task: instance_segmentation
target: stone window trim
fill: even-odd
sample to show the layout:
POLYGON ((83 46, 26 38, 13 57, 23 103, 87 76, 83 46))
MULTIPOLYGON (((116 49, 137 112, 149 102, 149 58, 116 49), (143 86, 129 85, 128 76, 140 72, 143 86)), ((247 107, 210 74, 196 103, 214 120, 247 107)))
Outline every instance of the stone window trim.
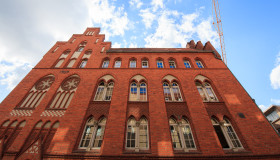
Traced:
POLYGON ((95 120, 93 116, 89 116, 86 120, 84 124, 83 125, 82 129, 82 133, 79 139, 78 148, 79 149, 83 149, 86 151, 99 151, 101 148, 103 144, 103 139, 105 134, 107 118, 103 116, 97 120, 95 120), (93 129, 89 132, 91 132, 89 137, 85 137, 86 135, 86 131, 87 127, 92 127, 93 129), (101 133, 102 139, 97 139, 97 137, 99 126, 101 129, 101 133), (93 143, 97 141, 95 140, 101 140, 102 142, 100 146, 94 146, 95 144, 93 143), (82 146, 83 144, 81 142, 89 140, 88 142, 88 146, 82 146), (88 139, 85 139, 86 138, 88 139))
POLYGON ((69 62, 65 64, 64 68, 75 68, 75 63, 76 65, 77 58, 72 58, 67 61, 69 62))
POLYGON ((99 81, 94 93, 95 93, 93 98, 92 101, 99 102, 103 101, 107 102, 111 101, 112 95, 113 97, 113 92, 115 83, 113 79, 111 79, 106 82, 105 80, 101 80, 99 81))
POLYGON ((208 81, 207 80, 203 82, 199 81, 201 80, 197 80, 196 79, 195 84, 200 95, 204 103, 205 102, 219 102, 219 100, 215 92, 215 90, 212 86, 212 84, 208 81))
POLYGON ((132 102, 146 102, 148 101, 148 97, 147 84, 145 80, 141 80, 140 82, 135 81, 137 80, 132 80, 129 87, 130 88, 129 93, 129 101, 132 102), (135 88, 136 90, 136 97, 134 98, 132 98, 132 88, 135 88), (144 90, 145 92, 145 96, 142 96, 141 98, 141 88, 143 93, 144 90))
MULTIPOLYGON (((179 154, 181 150, 182 151, 187 153, 188 152, 196 152, 197 150, 196 144, 193 133, 191 124, 190 123, 187 119, 187 118, 184 117, 180 120, 178 120, 172 116, 169 119, 169 126, 175 126, 179 127, 177 128, 179 133, 178 135, 179 137, 181 148, 174 148, 173 144, 172 146, 174 151, 177 151, 179 154), (193 142, 193 146, 188 148, 186 144, 186 140, 185 140, 183 131, 185 126, 188 126, 189 132, 190 130, 190 135, 189 140, 193 142), (172 121, 175 123, 170 123, 170 121, 172 121)), ((173 143, 172 134, 170 133, 172 143, 173 143)))
POLYGON ((131 116, 130 116, 126 122, 127 124, 126 123, 125 140, 125 150, 128 152, 132 152, 136 153, 140 152, 145 152, 145 153, 150 150, 150 136, 149 132, 150 130, 149 125, 149 121, 145 116, 141 116, 140 120, 135 119, 135 117, 131 116), (135 127, 135 147, 127 147, 128 133, 128 128, 129 122, 132 120, 136 121, 134 122, 136 123, 132 126, 135 127), (139 137, 140 133, 139 131, 140 131, 141 120, 145 120, 146 122, 146 124, 143 124, 147 126, 147 147, 140 147, 139 143, 140 139, 139 137))
MULTIPOLYGON (((245 150, 235 130, 230 121, 227 117, 224 117, 222 121, 218 121, 218 119, 212 115, 211 120, 213 127, 215 126, 219 126, 221 129, 227 143, 229 147, 230 148, 223 148, 223 150, 228 151, 228 150, 232 150, 233 152, 237 152, 245 150), (227 127, 231 128, 230 134, 229 132, 226 132, 230 130, 227 127), (231 137, 230 135, 231 133, 231 137), (234 137, 236 138, 233 138, 234 137)), ((216 134, 218 138, 219 139, 217 132, 216 134)))
POLYGON ((169 81, 168 80, 164 80, 162 86, 163 86, 163 90, 164 98, 165 102, 182 102, 184 101, 182 96, 180 84, 176 81, 175 80, 169 83, 169 81))

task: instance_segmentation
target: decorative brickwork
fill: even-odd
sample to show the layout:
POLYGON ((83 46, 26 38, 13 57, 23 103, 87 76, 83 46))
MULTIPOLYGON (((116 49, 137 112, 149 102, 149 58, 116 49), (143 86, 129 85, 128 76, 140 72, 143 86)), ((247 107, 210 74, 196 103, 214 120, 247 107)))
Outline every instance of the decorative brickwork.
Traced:
POLYGON ((248 94, 221 59, 221 57, 210 42, 204 43, 191 41, 187 43, 186 48, 111 48, 111 42, 104 42, 105 35, 99 34, 100 28, 87 28, 83 34, 75 34, 66 42, 59 41, 47 52, 43 58, 4 100, 0 105, 0 153, 2 159, 164 159, 280 159, 280 138, 248 94))

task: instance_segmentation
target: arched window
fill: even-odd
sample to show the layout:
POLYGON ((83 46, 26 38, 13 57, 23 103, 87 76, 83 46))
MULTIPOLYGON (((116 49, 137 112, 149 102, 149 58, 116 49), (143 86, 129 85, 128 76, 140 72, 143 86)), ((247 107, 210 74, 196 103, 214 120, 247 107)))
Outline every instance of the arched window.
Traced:
POLYGON ((4 152, 8 150, 11 145, 12 145, 14 141, 17 137, 25 125, 26 123, 25 119, 24 121, 21 121, 18 125, 18 122, 16 121, 9 127, 8 128, 8 129, 5 134, 7 136, 5 141, 3 141, 5 146, 6 147, 2 149, 5 149, 1 151, 3 152, 4 150, 4 152))
POLYGON ((111 83, 107 84, 103 81, 99 83, 95 96, 94 100, 97 101, 109 101, 111 100, 114 84, 114 82, 109 82, 111 83))
POLYGON ((132 82, 130 86, 130 101, 147 101, 147 90, 146 83, 143 82, 141 83, 132 82))
POLYGON ((174 60, 169 60, 169 64, 170 68, 176 68, 176 64, 174 60))
POLYGON ((55 68, 59 68, 63 63, 65 59, 66 58, 61 58, 61 60, 60 58, 55 66, 55 68))
POLYGON ((81 139, 79 147, 82 148, 89 148, 100 149, 103 141, 104 134, 106 123, 106 118, 102 118, 99 122, 95 121, 93 118, 89 118, 86 124, 85 125, 84 131, 81 139))
POLYGON ((71 101, 80 82, 80 79, 78 75, 72 75, 64 80, 59 88, 56 93, 55 97, 54 97, 52 102, 49 108, 61 109, 65 109, 69 106, 71 101))
POLYGON ((163 60, 159 59, 157 61, 157 68, 164 68, 163 60))
POLYGON ((196 149, 192 133, 190 125, 188 121, 184 119, 180 120, 182 121, 178 123, 177 121, 172 118, 170 118, 169 121, 171 135, 173 147, 175 150, 179 150, 183 149, 186 152, 193 149, 196 149))
POLYGON ((142 68, 149 68, 148 60, 147 59, 143 59, 142 62, 142 68))
POLYGON ((166 82, 163 83, 163 87, 164 93, 165 101, 183 101, 180 90, 179 85, 175 82, 174 82, 170 85, 166 82))
POLYGON ((136 59, 131 59, 130 62, 130 68, 136 68, 136 59))
POLYGON ((137 152, 140 150, 147 150, 149 147, 149 141, 148 126, 148 122, 146 118, 141 118, 140 121, 136 121, 134 118, 130 118, 127 123, 127 127, 126 142, 126 148, 129 149, 135 149, 133 150, 137 152))
POLYGON ((196 60, 197 67, 200 68, 204 68, 203 64, 200 60, 196 60))
POLYGON ((72 58, 74 59, 70 59, 69 64, 68 62, 67 68, 69 68, 73 67, 74 63, 75 65, 76 59, 77 58, 72 58))
POLYGON ((199 82, 195 82, 196 85, 199 93, 203 101, 208 102, 217 102, 218 100, 211 86, 208 82, 205 82, 203 85, 199 82))
POLYGON ((76 52, 82 52, 87 43, 86 41, 85 41, 81 43, 78 48, 76 52))
POLYGON ((114 68, 120 68, 121 66, 121 59, 117 59, 115 62, 114 68))
POLYGON ((184 64, 186 68, 191 68, 191 64, 190 64, 189 60, 184 60, 184 64))
POLYGON ((40 103, 44 97, 47 91, 48 91, 55 79, 56 78, 52 75, 49 75, 44 77, 37 82, 36 83, 25 97, 23 100, 16 108, 36 108, 40 103))
POLYGON ((80 64, 79 68, 85 68, 85 67, 87 63, 88 59, 83 59, 80 64))
POLYGON ((108 68, 109 64, 109 60, 104 60, 102 64, 102 68, 108 68))
POLYGON ((226 133, 227 133, 227 137, 229 141, 230 139, 230 146, 233 148, 242 148, 242 146, 238 138, 238 137, 235 132, 229 120, 225 118, 224 117, 224 122, 223 126, 226 133))

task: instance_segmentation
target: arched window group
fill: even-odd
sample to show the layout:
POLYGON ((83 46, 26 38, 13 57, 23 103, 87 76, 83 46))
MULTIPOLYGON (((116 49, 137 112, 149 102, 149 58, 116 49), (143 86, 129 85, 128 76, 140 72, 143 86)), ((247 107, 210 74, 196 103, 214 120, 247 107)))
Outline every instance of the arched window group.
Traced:
POLYGON ((41 79, 33 86, 29 92, 25 97, 21 103, 16 107, 19 108, 31 108, 29 109, 35 108, 38 106, 44 97, 47 91, 48 91, 55 79, 56 78, 52 75, 47 75, 49 76, 46 76, 41 79))
POLYGON ((114 82, 111 82, 107 83, 103 81, 101 81, 98 86, 95 96, 94 100, 97 101, 110 101, 111 99, 114 86, 114 82))
POLYGON ((64 109, 68 108, 78 86, 80 82, 80 79, 78 75, 72 75, 64 80, 59 88, 56 93, 51 103, 50 104, 49 108, 60 109, 64 109))
POLYGON ((185 119, 183 119, 179 122, 172 118, 170 118, 169 121, 171 135, 173 148, 176 150, 182 150, 182 149, 186 151, 196 148, 191 129, 189 122, 185 119))
POLYGON ((212 117, 212 119, 211 119, 214 129, 222 147, 225 149, 227 149, 234 148, 232 149, 238 148, 242 148, 242 146, 237 135, 236 134, 230 122, 227 118, 224 118, 223 121, 219 122, 216 118, 212 117))
POLYGON ((102 118, 98 121, 94 120, 93 116, 92 118, 91 116, 87 121, 85 125, 81 140, 79 146, 79 148, 99 149, 101 147, 103 140, 106 123, 106 118, 102 118))
POLYGON ((140 121, 136 121, 134 117, 130 117, 127 122, 126 137, 126 149, 131 149, 136 151, 143 150, 147 150, 149 147, 149 141, 148 126, 148 122, 146 118, 141 118, 140 121))
POLYGON ((130 86, 130 95, 129 97, 130 101, 147 101, 147 87, 145 82, 138 83, 134 82, 132 82, 130 86))
POLYGON ((217 102, 218 100, 211 86, 208 82, 201 83, 199 82, 195 82, 196 86, 201 97, 204 102, 217 102))
POLYGON ((183 101, 179 86, 176 82, 170 83, 169 84, 166 80, 163 84, 163 88, 165 101, 183 101))

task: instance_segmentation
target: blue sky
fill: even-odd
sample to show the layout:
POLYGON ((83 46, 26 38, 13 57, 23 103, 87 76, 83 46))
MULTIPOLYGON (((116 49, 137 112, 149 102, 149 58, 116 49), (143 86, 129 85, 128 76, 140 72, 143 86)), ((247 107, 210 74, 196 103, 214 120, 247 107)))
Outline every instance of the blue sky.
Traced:
MULTIPOLYGON (((101 33, 106 34, 106 40, 112 42, 112 46, 116 48, 121 47, 185 47, 187 42, 193 39, 196 41, 200 40, 204 43, 210 41, 218 50, 219 46, 217 34, 212 25, 212 0, 98 0, 43 0, 39 1, 35 0, 14 0, 12 1, 0 1, 0 101, 2 101, 10 92, 36 64, 49 49, 54 45, 56 41, 68 40, 72 34, 81 33, 88 27, 101 27, 101 33)), ((279 12, 280 0, 263 1, 219 0, 227 55, 228 66, 240 82, 248 92, 256 101, 260 108, 264 110, 272 104, 280 104, 280 30, 279 12)))

